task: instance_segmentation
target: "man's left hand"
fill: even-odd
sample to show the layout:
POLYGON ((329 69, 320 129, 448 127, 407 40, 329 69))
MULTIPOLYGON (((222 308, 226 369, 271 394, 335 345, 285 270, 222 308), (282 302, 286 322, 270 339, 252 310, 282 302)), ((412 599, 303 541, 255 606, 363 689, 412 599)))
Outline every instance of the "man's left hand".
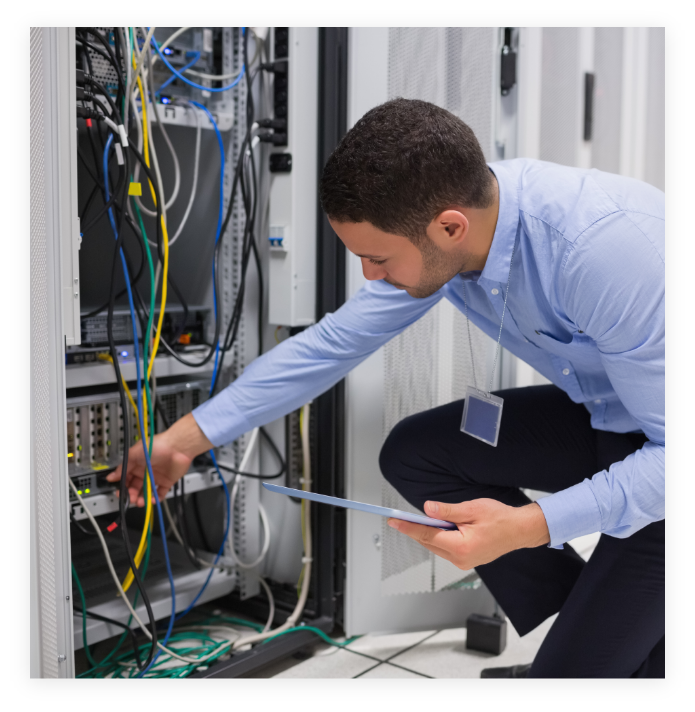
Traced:
POLYGON ((539 505, 534 503, 521 507, 512 507, 491 499, 479 499, 456 504, 427 501, 424 508, 426 516, 453 522, 457 525, 458 531, 448 531, 391 518, 388 525, 410 537, 438 556, 444 558, 464 571, 490 562, 511 551, 522 548, 534 547, 549 543, 550 536, 543 512, 539 505))

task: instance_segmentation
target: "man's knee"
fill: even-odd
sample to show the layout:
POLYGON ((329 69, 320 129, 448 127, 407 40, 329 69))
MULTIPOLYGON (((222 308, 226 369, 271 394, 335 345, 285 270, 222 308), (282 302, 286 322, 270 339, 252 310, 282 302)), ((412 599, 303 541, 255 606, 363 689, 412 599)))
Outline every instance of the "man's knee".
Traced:
POLYGON ((382 447, 379 458, 379 463, 382 474, 389 483, 397 489, 406 471, 413 468, 417 460, 418 452, 421 446, 421 439, 419 435, 419 430, 416 423, 418 416, 414 415, 401 420, 391 431, 387 437, 382 447))

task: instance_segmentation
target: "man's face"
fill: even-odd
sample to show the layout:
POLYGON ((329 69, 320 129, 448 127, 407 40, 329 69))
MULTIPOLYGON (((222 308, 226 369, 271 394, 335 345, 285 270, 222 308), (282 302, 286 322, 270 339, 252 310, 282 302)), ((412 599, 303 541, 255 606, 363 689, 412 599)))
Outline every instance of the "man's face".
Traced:
POLYGON ((329 219, 331 226, 349 251, 361 258, 364 277, 369 280, 383 280, 399 289, 403 289, 414 298, 425 298, 436 292, 457 274, 466 269, 468 255, 460 249, 454 250, 444 250, 429 238, 423 238, 418 248, 408 238, 383 232, 370 223, 337 222, 329 219))

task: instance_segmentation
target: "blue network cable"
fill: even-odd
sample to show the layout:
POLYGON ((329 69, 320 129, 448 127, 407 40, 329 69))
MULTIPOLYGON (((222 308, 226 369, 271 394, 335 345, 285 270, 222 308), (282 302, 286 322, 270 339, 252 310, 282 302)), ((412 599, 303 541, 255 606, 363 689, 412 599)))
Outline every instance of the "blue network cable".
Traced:
MULTIPOLYGON (((147 446, 147 439, 143 429, 143 418, 138 418, 139 425, 148 474, 155 499, 158 515, 161 535, 164 551, 167 574, 169 579, 172 599, 172 611, 167 632, 162 645, 166 646, 174 625, 176 609, 175 598, 175 587, 170 563, 163 516, 153 474, 152 467, 147 446)), ((121 247, 120 254, 128 296, 134 339, 134 352, 137 374, 137 398, 139 413, 144 414, 142 392, 141 373, 139 359, 139 343, 137 333, 137 324, 133 298, 129 275, 123 250, 121 247)), ((113 134, 110 134, 104 149, 103 160, 103 169, 106 201, 109 200, 108 164, 109 153, 113 143, 113 134)), ((116 240, 119 238, 112 208, 109 208, 108 214, 116 240)), ((161 648, 155 655, 147 668, 140 672, 138 677, 142 677, 153 665, 161 653, 161 648)))
MULTIPOLYGON (((166 66, 172 73, 174 75, 189 85, 199 90, 213 92, 224 92, 236 86, 241 80, 245 73, 246 69, 245 64, 243 65, 239 74, 232 83, 224 87, 217 88, 205 87, 190 80, 184 76, 171 65, 160 49, 158 44, 153 35, 151 41, 160 57, 166 66)), ((245 33, 245 28, 242 29, 245 33)))
MULTIPOLYGON (((203 585, 189 606, 175 617, 177 621, 187 614, 195 605, 205 590, 211 578, 214 568, 223 552, 229 531, 231 519, 231 503, 228 488, 217 464, 214 450, 209 450, 210 454, 224 490, 227 504, 227 519, 224 537, 216 556, 213 565, 203 585)), ((214 118, 210 111, 203 105, 191 100, 190 103, 206 113, 215 131, 217 137, 221 160, 220 173, 220 185, 218 219, 215 240, 215 246, 220 239, 223 219, 224 187, 225 157, 224 146, 221 134, 214 118)), ((213 257, 213 271, 212 275, 213 287, 213 299, 215 319, 217 318, 216 279, 215 261, 213 257)), ((219 363, 219 340, 216 346, 215 362, 212 379, 213 385, 219 363)))
POLYGON ((214 451, 210 450, 209 452, 211 456, 218 475, 225 493, 227 508, 226 526, 224 534, 223 540, 217 553, 212 566, 204 583, 200 590, 193 600, 185 610, 176 616, 176 622, 184 616, 194 607, 206 588, 210 580, 216 566, 223 552, 230 528, 231 518, 231 505, 230 494, 226 483, 221 473, 215 458, 214 451))
MULTIPOLYGON (((201 53, 196 51, 187 53, 187 55, 191 54, 194 56, 193 60, 180 69, 181 72, 183 72, 191 67, 196 64, 200 57, 201 53)), ((172 82, 177 78, 172 74, 159 88, 155 94, 159 94, 164 89, 172 82)))

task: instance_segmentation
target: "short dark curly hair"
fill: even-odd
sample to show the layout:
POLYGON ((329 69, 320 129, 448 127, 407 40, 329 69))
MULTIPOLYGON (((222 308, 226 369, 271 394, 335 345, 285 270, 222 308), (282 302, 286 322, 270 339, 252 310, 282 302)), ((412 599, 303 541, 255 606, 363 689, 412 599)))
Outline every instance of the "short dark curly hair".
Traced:
POLYGON ((450 112, 426 101, 397 98, 376 107, 365 114, 345 136, 328 160, 321 179, 320 196, 323 209, 330 218, 339 222, 368 222, 386 232, 407 237, 417 244, 426 234, 427 225, 440 213, 450 207, 488 208, 494 201, 494 179, 487 165, 481 148, 471 128, 450 112))

